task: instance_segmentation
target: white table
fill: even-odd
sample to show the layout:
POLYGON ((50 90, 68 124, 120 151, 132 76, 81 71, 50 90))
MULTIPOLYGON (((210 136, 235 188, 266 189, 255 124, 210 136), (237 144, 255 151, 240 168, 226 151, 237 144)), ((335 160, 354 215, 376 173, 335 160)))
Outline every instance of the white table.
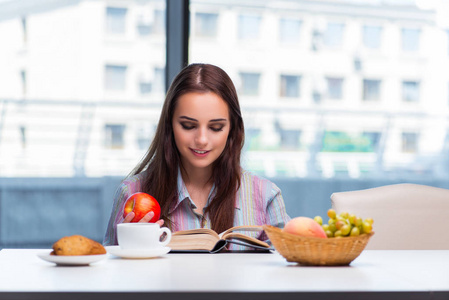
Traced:
POLYGON ((322 299, 325 295, 334 299, 449 299, 449 250, 429 251, 422 250, 412 251, 394 251, 366 250, 348 267, 307 267, 289 263, 277 253, 269 254, 228 253, 224 254, 167 254, 159 258, 134 260, 130 259, 122 259, 108 255, 107 259, 91 265, 78 267, 59 266, 42 260, 36 254, 40 252, 47 252, 51 250, 21 249, 3 249, 0 253, 0 299, 151 299, 241 299, 322 299))

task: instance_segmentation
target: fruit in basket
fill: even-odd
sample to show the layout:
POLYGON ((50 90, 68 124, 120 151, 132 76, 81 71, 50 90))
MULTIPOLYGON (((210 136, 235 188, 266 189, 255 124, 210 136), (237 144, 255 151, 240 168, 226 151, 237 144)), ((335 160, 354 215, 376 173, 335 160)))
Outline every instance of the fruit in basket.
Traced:
POLYGON ((145 215, 151 211, 155 212, 154 213, 154 217, 150 220, 150 223, 153 223, 159 220, 160 218, 161 209, 159 204, 155 198, 148 194, 140 192, 141 193, 136 193, 132 195, 126 200, 124 208, 124 213, 123 215, 125 218, 128 213, 133 212, 135 213, 135 215, 131 222, 137 222, 141 220, 145 215))
POLYGON ((327 238, 327 234, 319 223, 313 219, 306 217, 297 217, 292 219, 287 223, 283 229, 283 231, 293 234, 306 237, 310 237, 327 238))
MULTIPOLYGON (((328 237, 339 237, 354 236, 358 236, 362 234, 367 234, 372 232, 373 224, 373 219, 371 218, 362 219, 362 218, 350 213, 346 212, 342 212, 338 215, 334 209, 330 209, 326 212, 329 218, 327 225, 325 222, 321 225, 328 237)), ((316 218, 320 216, 314 217, 316 218)))

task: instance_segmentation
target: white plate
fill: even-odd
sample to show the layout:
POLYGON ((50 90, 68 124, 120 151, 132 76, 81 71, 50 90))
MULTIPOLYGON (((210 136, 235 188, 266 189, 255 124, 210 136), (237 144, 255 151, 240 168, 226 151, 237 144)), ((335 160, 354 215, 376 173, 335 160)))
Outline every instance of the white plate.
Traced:
POLYGON ((39 257, 44 260, 50 262, 55 263, 58 265, 75 266, 75 265, 79 266, 88 265, 99 261, 107 257, 107 254, 93 255, 71 256, 66 256, 50 255, 49 251, 44 253, 39 253, 38 256, 39 257))
POLYGON ((152 258, 167 254, 171 249, 168 247, 163 247, 151 249, 123 249, 119 247, 121 246, 106 246, 106 251, 111 254, 119 257, 126 258, 136 258, 140 259, 145 258, 152 258))

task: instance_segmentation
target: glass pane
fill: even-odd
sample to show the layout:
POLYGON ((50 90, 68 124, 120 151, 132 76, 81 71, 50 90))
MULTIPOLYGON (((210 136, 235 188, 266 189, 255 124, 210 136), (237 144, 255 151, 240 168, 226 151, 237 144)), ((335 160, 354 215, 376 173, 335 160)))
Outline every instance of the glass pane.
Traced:
POLYGON ((191 22, 195 25, 198 14, 217 13, 217 27, 227 29, 218 31, 214 40, 209 42, 196 36, 190 37, 189 62, 205 62, 219 65, 231 76, 237 88, 247 131, 244 163, 247 168, 266 177, 287 177, 291 176, 312 177, 390 178, 407 178, 431 173, 434 177, 449 175, 449 164, 438 164, 437 161, 447 161, 449 122, 449 74, 443 66, 449 64, 448 45, 449 28, 443 5, 430 12, 419 7, 412 0, 394 1, 347 1, 311 2, 305 7, 302 2, 291 0, 239 1, 191 0, 191 22), (403 56, 403 51, 413 52, 422 49, 419 56, 403 56))
POLYGON ((419 82, 413 81, 404 81, 402 84, 403 97, 403 101, 410 102, 418 102, 419 100, 419 89, 420 85, 419 82))
POLYGON ((364 79, 363 82, 363 100, 368 101, 376 101, 380 100, 380 95, 381 81, 379 80, 374 80, 364 79))
POLYGON ((381 38, 382 28, 379 26, 364 26, 363 29, 363 45, 368 48, 376 49, 380 48, 381 42, 381 38))
POLYGON ((218 14, 210 13, 197 13, 195 19, 195 34, 198 36, 208 37, 212 37, 216 36, 218 28, 217 27, 218 18, 218 14))
POLYGON ((343 41, 343 37, 345 25, 341 23, 327 23, 327 28, 324 34, 324 44, 329 47, 337 47, 342 45, 343 41))
POLYGON ((240 73, 241 85, 239 89, 239 90, 242 95, 249 96, 255 96, 259 94, 259 86, 260 74, 258 73, 250 73, 242 72, 240 73))
POLYGON ((327 79, 326 77, 327 82, 327 86, 328 90, 327 89, 329 99, 342 99, 343 93, 343 79, 341 78, 332 78, 328 77, 327 79))
POLYGON ((238 20, 239 20, 238 25, 238 35, 239 39, 244 40, 254 40, 258 38, 260 29, 261 17, 256 15, 239 15, 238 20))
POLYGON ((165 92, 164 80, 165 66, 165 0, 146 0, 138 1, 118 0, 112 1, 100 0, 96 1, 54 1, 46 2, 34 1, 32 6, 21 1, 0 1, 0 83, 0 177, 81 177, 126 176, 147 149, 156 125, 165 92), (10 9, 13 2, 14 9, 10 9))
POLYGON ((300 76, 286 75, 281 75, 281 86, 280 95, 281 97, 298 98, 300 95, 300 76))
POLYGON ((106 7, 106 29, 108 33, 115 34, 124 34, 126 29, 126 22, 127 8, 110 7, 106 7))
POLYGON ((280 42, 283 43, 298 43, 300 40, 301 20, 295 19, 293 19, 281 18, 279 22, 279 30, 280 42))
POLYGON ((402 50, 408 52, 412 52, 417 51, 419 50, 420 34, 420 30, 418 29, 403 28, 402 31, 402 50))

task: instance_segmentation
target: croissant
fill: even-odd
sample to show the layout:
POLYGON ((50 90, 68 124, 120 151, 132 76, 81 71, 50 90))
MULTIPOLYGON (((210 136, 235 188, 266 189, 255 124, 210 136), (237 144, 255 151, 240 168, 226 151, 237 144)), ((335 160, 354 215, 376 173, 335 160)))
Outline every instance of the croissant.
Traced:
POLYGON ((73 235, 71 236, 67 236, 62 238, 53 244, 53 251, 50 253, 53 255, 87 255, 106 254, 105 248, 99 243, 95 241, 81 235, 73 235))

